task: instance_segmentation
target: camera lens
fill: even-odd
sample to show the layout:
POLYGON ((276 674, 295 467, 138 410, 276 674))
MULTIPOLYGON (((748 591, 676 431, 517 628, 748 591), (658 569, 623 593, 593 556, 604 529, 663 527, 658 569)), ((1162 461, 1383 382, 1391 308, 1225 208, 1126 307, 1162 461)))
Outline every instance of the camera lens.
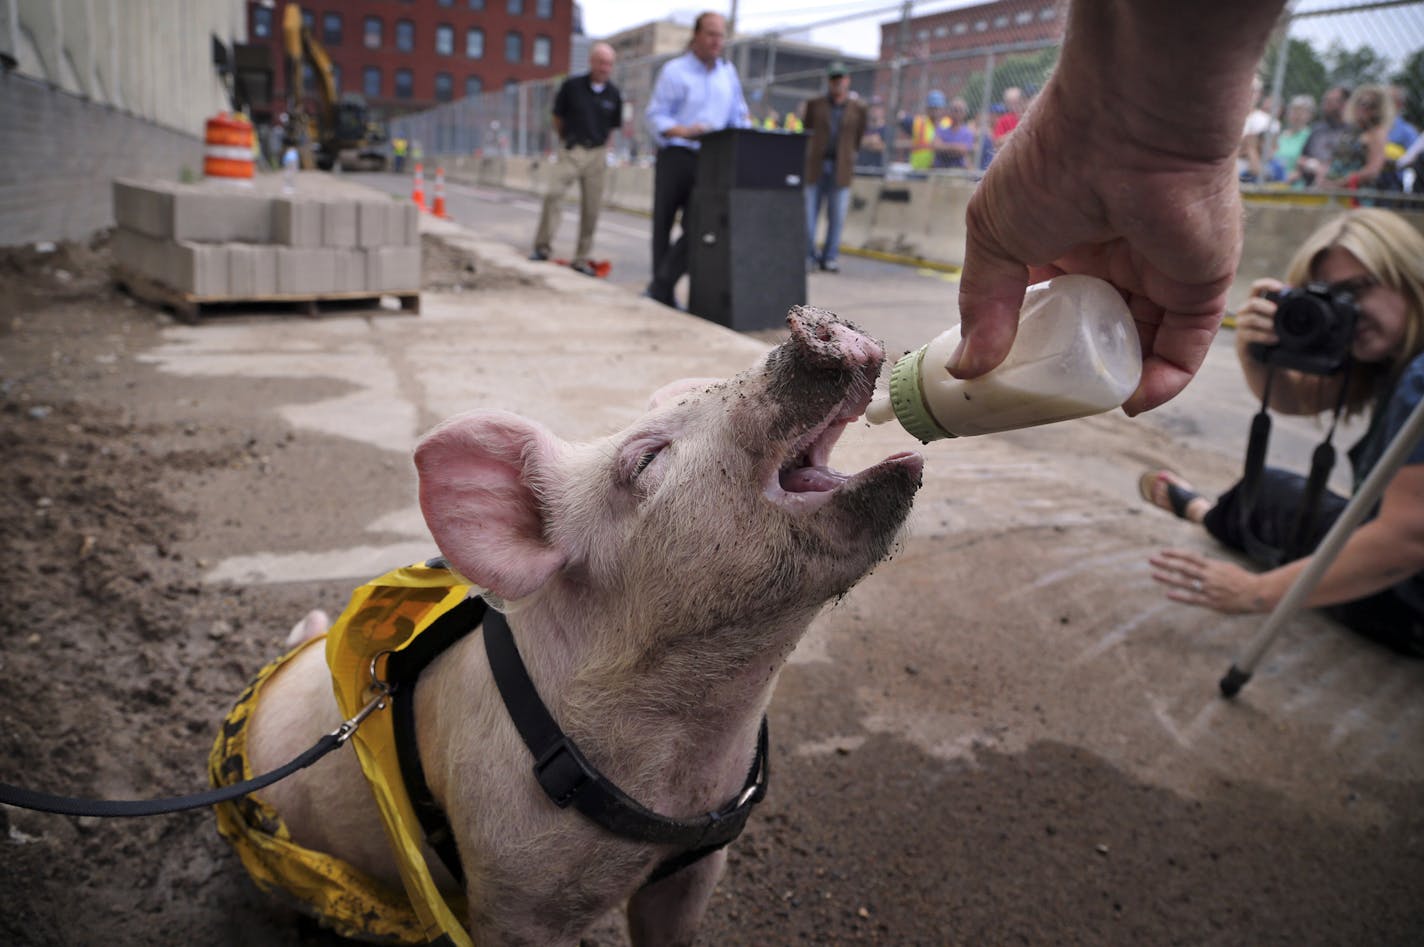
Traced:
POLYGON ((1313 295, 1299 295, 1283 301, 1276 313, 1275 328, 1282 345, 1296 349, 1308 349, 1329 338, 1335 315, 1328 302, 1313 295))

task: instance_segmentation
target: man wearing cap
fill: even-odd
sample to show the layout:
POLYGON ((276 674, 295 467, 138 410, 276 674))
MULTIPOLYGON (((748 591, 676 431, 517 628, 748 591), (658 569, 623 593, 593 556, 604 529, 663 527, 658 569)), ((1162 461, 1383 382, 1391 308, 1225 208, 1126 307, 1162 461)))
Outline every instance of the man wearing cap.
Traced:
POLYGON ((803 107, 805 131, 809 134, 803 175, 807 225, 808 269, 818 268, 834 273, 839 271, 838 256, 840 235, 849 200, 855 160, 866 126, 866 109, 860 101, 849 96, 850 79, 845 65, 837 60, 828 67, 828 89, 825 95, 807 100, 803 107), (816 244, 817 225, 823 203, 826 208, 827 225, 825 241, 818 255, 816 244))
POLYGON ((947 99, 941 90, 930 90, 926 98, 926 112, 905 121, 901 128, 909 137, 903 138, 896 145, 909 148, 909 162, 913 170, 926 170, 935 166, 948 166, 937 161, 936 157, 941 148, 941 140, 953 127, 953 122, 945 111, 947 99))
POLYGON ((589 73, 567 78, 559 88, 553 104, 553 126, 562 143, 553 171, 553 179, 545 196, 531 259, 548 260, 551 254, 551 245, 559 224, 563 196, 572 182, 577 179, 580 189, 580 221, 576 251, 570 266, 586 275, 595 275, 596 271, 589 258, 602 201, 606 173, 609 136, 622 126, 623 101, 619 89, 610 81, 616 55, 611 45, 599 41, 589 52, 589 73))

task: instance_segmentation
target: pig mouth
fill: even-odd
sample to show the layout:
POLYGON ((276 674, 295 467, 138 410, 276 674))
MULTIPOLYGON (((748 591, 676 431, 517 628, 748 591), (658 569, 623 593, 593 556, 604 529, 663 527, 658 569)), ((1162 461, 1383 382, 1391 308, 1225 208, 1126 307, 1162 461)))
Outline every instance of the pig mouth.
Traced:
MULTIPOLYGON (((829 455, 847 426, 860 418, 871 399, 871 388, 857 385, 822 421, 792 443, 784 460, 768 479, 765 490, 768 499, 790 512, 803 514, 812 512, 826 504, 845 487, 865 482, 898 467, 918 467, 924 462, 916 452, 901 452, 855 474, 847 474, 829 467, 829 455)), ((917 469, 910 472, 918 475, 917 469)))

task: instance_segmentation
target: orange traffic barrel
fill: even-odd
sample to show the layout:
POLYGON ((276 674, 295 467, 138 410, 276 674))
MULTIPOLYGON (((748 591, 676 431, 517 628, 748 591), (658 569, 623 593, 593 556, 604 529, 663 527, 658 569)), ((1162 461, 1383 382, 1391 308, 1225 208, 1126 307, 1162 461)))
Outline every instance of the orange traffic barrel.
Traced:
POLYGON ((244 116, 222 113, 206 121, 204 169, 205 177, 250 182, 254 175, 254 137, 252 124, 244 116))

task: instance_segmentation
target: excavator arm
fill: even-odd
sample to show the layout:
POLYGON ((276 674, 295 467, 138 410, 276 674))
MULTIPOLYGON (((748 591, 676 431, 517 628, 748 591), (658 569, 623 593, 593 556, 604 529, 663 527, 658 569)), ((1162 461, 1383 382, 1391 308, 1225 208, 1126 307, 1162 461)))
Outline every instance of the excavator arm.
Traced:
POLYGON ((319 146, 318 154, 304 156, 303 165, 327 168, 349 161, 356 166, 373 165, 378 170, 385 170, 388 156, 374 147, 368 128, 370 116, 364 99, 355 94, 339 99, 331 57, 303 23, 301 5, 289 1, 284 8, 282 26, 287 68, 286 100, 289 114, 296 121, 305 122, 308 137, 319 146), (309 116, 303 104, 303 68, 306 64, 311 67, 316 87, 316 113, 309 116))
POLYGON ((287 63, 287 101, 289 114, 295 114, 302 95, 303 64, 310 64, 315 78, 318 100, 318 113, 315 117, 319 139, 328 137, 334 127, 337 95, 331 60, 324 48, 303 24, 301 6, 295 3, 287 3, 283 16, 283 37, 287 63))

